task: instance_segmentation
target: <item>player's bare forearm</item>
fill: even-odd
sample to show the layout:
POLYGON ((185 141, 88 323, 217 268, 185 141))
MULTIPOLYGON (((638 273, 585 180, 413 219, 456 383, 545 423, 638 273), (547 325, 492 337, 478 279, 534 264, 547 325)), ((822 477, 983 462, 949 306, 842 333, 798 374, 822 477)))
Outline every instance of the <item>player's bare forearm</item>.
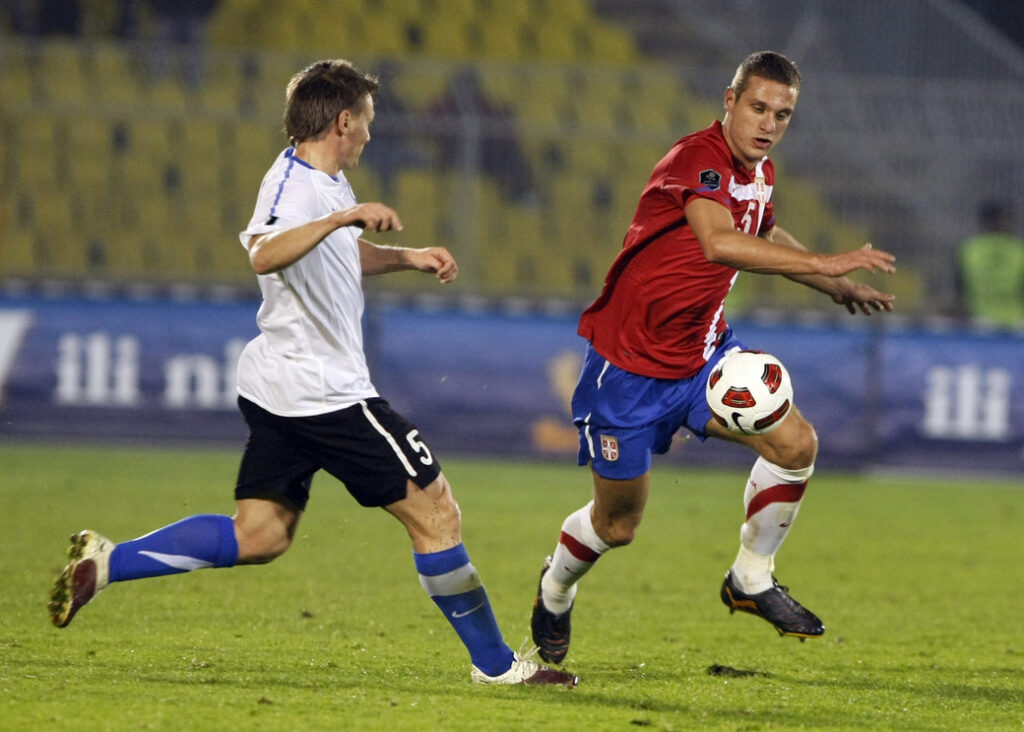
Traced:
MULTIPOLYGON (((839 293, 841 289, 836 277, 830 277, 818 274, 790 274, 785 276, 793 281, 812 288, 828 295, 833 296, 839 293)), ((765 238, 779 245, 802 251, 808 251, 805 246, 786 230, 776 225, 767 234, 765 238)))
POLYGON ((772 241, 772 237, 759 238, 735 229, 730 210, 718 203, 707 199, 693 198, 687 204, 685 209, 687 221, 701 245, 704 255, 709 261, 729 266, 741 270, 764 274, 812 274, 817 272, 819 255, 813 255, 801 248, 777 245, 772 241))
MULTIPOLYGON (((836 303, 845 306, 852 315, 860 311, 867 315, 874 311, 891 311, 893 307, 894 295, 883 293, 867 285, 855 282, 844 276, 829 276, 818 274, 808 275, 787 275, 787 278, 828 295, 836 303)), ((805 247, 788 232, 777 225, 771 232, 771 238, 775 243, 804 251, 805 247)))
POLYGON ((249 256, 251 265, 256 274, 265 275, 279 271, 295 263, 315 247, 328 235, 338 227, 325 218, 312 221, 294 228, 271 232, 253 238, 249 244, 249 256))
POLYGON ((360 238, 359 243, 362 262, 362 274, 369 276, 407 270, 415 270, 434 273, 443 284, 455 279, 458 273, 458 267, 452 255, 444 247, 430 247, 418 249, 378 245, 360 238))
POLYGON ((364 203, 347 209, 334 211, 323 217, 298 226, 254 237, 249 244, 250 263, 257 274, 270 274, 281 270, 297 262, 335 230, 347 226, 357 226, 364 229, 375 231, 400 230, 402 226, 397 214, 391 208, 379 203, 364 203))
POLYGON ((823 267, 822 255, 815 255, 808 252, 778 245, 768 240, 756 237, 731 229, 720 228, 704 237, 697 235, 706 257, 711 261, 741 270, 760 274, 797 275, 814 275, 823 267))
POLYGON ((700 243, 708 260, 746 271, 764 274, 841 276, 858 269, 889 272, 895 271, 894 257, 889 253, 873 249, 869 243, 857 250, 829 255, 809 252, 790 235, 776 227, 760 238, 736 230, 729 210, 716 202, 695 197, 686 205, 687 220, 700 243))

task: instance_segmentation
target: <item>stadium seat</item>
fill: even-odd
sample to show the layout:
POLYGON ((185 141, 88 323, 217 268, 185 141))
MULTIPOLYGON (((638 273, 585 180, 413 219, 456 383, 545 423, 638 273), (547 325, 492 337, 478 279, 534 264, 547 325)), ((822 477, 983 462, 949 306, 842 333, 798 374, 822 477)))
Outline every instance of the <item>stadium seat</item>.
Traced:
POLYGON ((442 218, 441 211, 445 207, 446 195, 443 189, 452 182, 447 178, 430 171, 409 170, 399 174, 397 180, 394 207, 400 214, 407 229, 419 232, 418 236, 425 240, 439 243, 444 240, 441 224, 442 218))
POLYGON ((33 230, 27 229, 12 228, 5 224, 3 228, 5 232, 4 243, 0 248, 0 272, 3 272, 5 277, 20 278, 30 278, 38 276, 39 270, 35 257, 36 248, 33 230))
POLYGON ((3 55, 2 60, 3 73, 0 73, 0 97, 8 110, 12 108, 28 108, 33 102, 35 98, 35 85, 31 69, 28 64, 22 63, 16 57, 3 55))
POLYGON ((575 111, 579 127, 583 129, 612 131, 631 125, 632 120, 626 115, 630 108, 619 100, 619 85, 617 76, 596 71, 577 77, 572 85, 574 92, 573 96, 575 111), (629 125, 622 124, 624 119, 629 120, 629 125))
POLYGON ((251 122, 243 122, 235 128, 235 149, 238 165, 237 184, 244 190, 252 191, 254 196, 265 173, 281 151, 288 146, 288 142, 279 130, 261 123, 251 122))
POLYGON ((45 207, 37 210, 35 226, 38 233, 43 257, 42 263, 48 276, 79 280, 86 268, 86 254, 82 233, 78 226, 75 209, 80 200, 71 194, 52 190, 45 200, 45 207))
POLYGON ((143 243, 144 239, 137 231, 122 229, 112 226, 106 234, 104 241, 106 246, 107 258, 106 270, 108 275, 112 280, 121 282, 148 279, 152 279, 153 275, 146 261, 143 243))
POLYGON ((219 55, 208 59, 206 66, 206 80, 196 92, 198 101, 204 113, 219 116, 243 115, 251 113, 255 107, 255 99, 251 98, 248 80, 246 57, 219 55))
POLYGON ((182 184, 191 194, 200 194, 204 197, 215 197, 220 195, 221 171, 223 150, 221 126, 217 123, 211 121, 190 119, 184 123, 178 143, 176 157, 180 161, 183 177, 182 184))
POLYGON ((11 149, 17 174, 15 178, 16 186, 33 188, 37 185, 42 189, 53 183, 58 171, 56 145, 55 124, 51 115, 32 114, 14 116, 14 139, 11 149))
MULTIPOLYGON (((390 205, 389 201, 384 199, 381 182, 373 169, 367 166, 361 165, 355 169, 344 173, 352 186, 356 196, 360 202, 371 202, 378 201, 390 205)), ((402 218, 403 212, 399 210, 398 215, 402 218)))
POLYGON ((119 108, 130 107, 137 104, 141 93, 136 60, 121 45, 114 43, 98 43, 92 47, 89 55, 91 83, 96 91, 96 99, 108 107, 115 106, 119 108))
POLYGON ((639 58, 632 38, 628 35, 615 28, 604 25, 595 25, 588 29, 591 50, 590 59, 593 63, 608 64, 619 64, 624 65, 636 63, 639 58))
POLYGON ((84 54, 79 45, 69 40, 55 39, 46 41, 40 44, 37 62, 44 98, 54 105, 62 108, 83 106, 96 96, 90 77, 85 72, 86 66, 84 54))

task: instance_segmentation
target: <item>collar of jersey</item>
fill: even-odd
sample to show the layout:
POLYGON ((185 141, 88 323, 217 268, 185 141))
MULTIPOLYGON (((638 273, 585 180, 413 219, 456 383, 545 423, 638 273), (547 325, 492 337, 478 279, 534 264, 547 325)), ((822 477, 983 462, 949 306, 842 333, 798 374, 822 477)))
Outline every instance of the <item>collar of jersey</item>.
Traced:
POLYGON ((295 147, 289 147, 286 152, 286 157, 303 166, 326 175, 335 182, 339 182, 339 178, 330 175, 316 168, 306 161, 295 155, 295 147))

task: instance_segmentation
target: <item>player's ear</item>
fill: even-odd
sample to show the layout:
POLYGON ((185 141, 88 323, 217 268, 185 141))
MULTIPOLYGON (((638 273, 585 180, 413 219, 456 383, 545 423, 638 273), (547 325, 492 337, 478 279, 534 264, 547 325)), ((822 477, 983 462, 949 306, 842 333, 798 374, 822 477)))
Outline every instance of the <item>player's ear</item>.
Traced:
POLYGON ((724 106, 727 111, 731 110, 732 107, 735 103, 736 99, 736 95, 734 89, 730 86, 725 90, 724 101, 724 106))
POLYGON ((340 135, 344 135, 348 130, 351 123, 352 112, 348 109, 343 109, 338 115, 335 121, 339 136, 340 135))

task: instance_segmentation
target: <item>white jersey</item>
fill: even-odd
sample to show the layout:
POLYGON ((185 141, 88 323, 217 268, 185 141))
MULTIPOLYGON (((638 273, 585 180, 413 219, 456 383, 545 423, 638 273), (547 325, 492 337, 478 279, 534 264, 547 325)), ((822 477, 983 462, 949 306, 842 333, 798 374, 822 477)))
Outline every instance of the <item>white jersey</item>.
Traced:
MULTIPOLYGON (((300 260, 273 274, 257 276, 264 300, 256 316, 261 333, 244 347, 238 366, 238 394, 280 416, 307 416, 335 411, 376 395, 365 360, 361 323, 364 306, 361 263, 358 240, 362 230, 357 227, 339 227, 300 260)), ((252 220, 239 237, 246 248, 254 236, 298 226, 357 203, 352 188, 342 173, 336 179, 294 156, 294 148, 288 148, 279 156, 263 179, 252 220)))

